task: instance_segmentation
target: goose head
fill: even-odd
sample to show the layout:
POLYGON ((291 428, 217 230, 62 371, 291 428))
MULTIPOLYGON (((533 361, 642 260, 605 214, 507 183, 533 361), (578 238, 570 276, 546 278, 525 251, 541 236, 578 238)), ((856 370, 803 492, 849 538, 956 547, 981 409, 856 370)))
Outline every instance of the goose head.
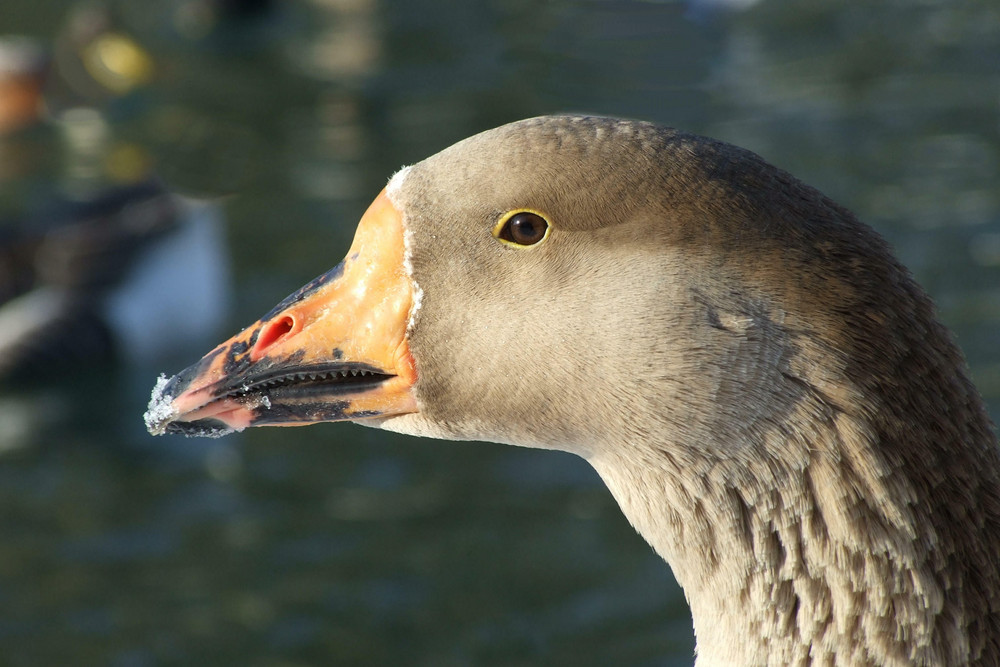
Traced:
POLYGON ((217 435, 255 425, 347 420, 406 433, 566 450, 586 458, 601 475, 632 524, 671 565, 692 607, 700 664, 957 661, 998 655, 1000 634, 1000 458, 989 421, 947 331, 935 320, 931 303, 877 235, 843 208, 745 149, 641 122, 573 116, 529 119, 476 135, 396 174, 364 215, 347 258, 185 371, 157 385, 146 418, 150 431, 217 435))

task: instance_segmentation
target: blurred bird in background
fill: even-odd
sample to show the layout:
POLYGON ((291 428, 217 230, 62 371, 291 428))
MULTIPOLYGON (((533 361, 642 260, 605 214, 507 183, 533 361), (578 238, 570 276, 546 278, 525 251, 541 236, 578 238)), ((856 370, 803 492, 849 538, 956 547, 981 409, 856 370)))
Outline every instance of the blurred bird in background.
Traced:
POLYGON ((0 382, 55 380, 81 365, 119 361, 147 363, 212 335, 225 319, 228 296, 228 268, 219 205, 191 199, 168 191, 153 173, 153 161, 142 146, 116 138, 108 119, 141 112, 136 98, 155 77, 154 57, 116 23, 112 13, 100 4, 77 7, 52 47, 22 37, 0 39, 0 171, 3 187, 0 233, 0 382))

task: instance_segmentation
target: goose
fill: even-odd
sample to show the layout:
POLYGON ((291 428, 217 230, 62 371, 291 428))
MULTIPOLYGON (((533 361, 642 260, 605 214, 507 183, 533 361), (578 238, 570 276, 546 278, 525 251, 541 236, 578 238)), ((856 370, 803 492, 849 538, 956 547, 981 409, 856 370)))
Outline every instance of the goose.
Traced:
POLYGON ((569 451, 586 459, 602 478, 630 522, 672 569, 691 607, 699 665, 1000 664, 1000 452, 991 422, 949 332, 937 321, 931 301, 876 233, 839 205, 751 152, 717 141, 639 121, 565 115, 524 120, 475 135, 395 174, 364 215, 345 261, 309 283, 186 370, 157 382, 145 418, 149 432, 217 436, 248 427, 343 420, 421 436, 489 441, 569 451))

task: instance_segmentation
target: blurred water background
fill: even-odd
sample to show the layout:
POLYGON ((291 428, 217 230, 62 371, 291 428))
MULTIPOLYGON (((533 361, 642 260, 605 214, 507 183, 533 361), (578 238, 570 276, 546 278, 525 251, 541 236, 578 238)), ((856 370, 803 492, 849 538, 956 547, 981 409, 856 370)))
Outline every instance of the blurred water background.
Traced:
MULTIPOLYGON (((45 116, 36 124, 14 120, 0 139, 0 240, 60 223, 59 213, 144 182, 168 190, 180 216, 209 215, 217 232, 197 242, 209 258, 179 260, 183 276, 157 277, 144 303, 172 303, 136 316, 156 345, 98 364, 85 355, 59 364, 55 373, 7 382, 0 396, 0 662, 12 665, 684 665, 693 661, 689 613, 668 569, 633 532, 589 466, 571 456, 485 444, 422 441, 348 425, 254 430, 218 441, 149 437, 140 418, 157 372, 176 372, 343 256, 360 215, 394 170, 485 128, 541 113, 576 111, 644 118, 730 141, 754 150, 850 207, 887 237, 939 305, 941 316, 954 330, 994 416, 1000 413, 1000 6, 995 2, 800 0, 581 1, 267 0, 126 0, 106 6, 53 0, 3 0, 0 35, 28 36, 0 55, 0 75, 26 65, 45 75, 45 116)), ((14 94, 0 86, 0 108, 14 94)))

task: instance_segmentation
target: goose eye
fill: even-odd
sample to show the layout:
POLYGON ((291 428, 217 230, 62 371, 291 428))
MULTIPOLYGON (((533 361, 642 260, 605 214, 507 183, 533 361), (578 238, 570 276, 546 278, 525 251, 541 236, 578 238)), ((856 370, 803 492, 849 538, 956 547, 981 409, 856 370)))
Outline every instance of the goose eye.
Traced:
POLYGON ((532 212, 525 211, 513 214, 503 223, 496 236, 501 240, 521 246, 530 246, 538 243, 546 237, 549 227, 547 221, 541 216, 532 212))

